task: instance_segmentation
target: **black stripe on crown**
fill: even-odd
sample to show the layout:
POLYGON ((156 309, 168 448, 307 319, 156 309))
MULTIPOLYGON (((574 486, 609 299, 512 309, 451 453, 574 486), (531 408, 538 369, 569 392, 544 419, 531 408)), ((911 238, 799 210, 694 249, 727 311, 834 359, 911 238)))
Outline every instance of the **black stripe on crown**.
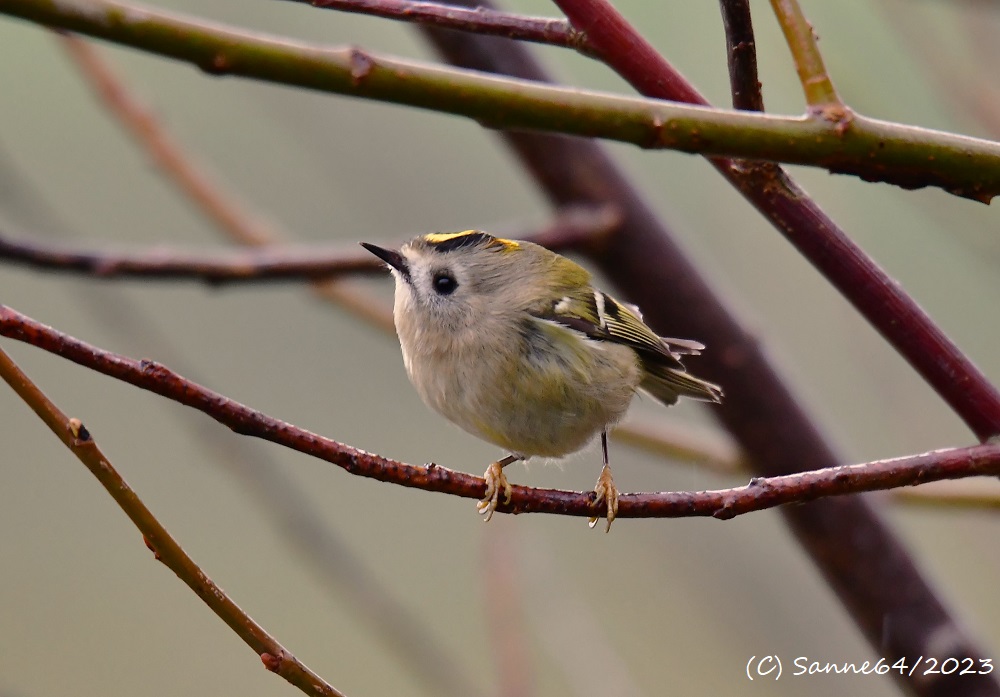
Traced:
POLYGON ((468 247, 479 246, 485 247, 502 246, 501 242, 493 236, 485 232, 473 230, 454 233, 440 233, 428 234, 424 238, 431 248, 441 253, 445 253, 468 247))

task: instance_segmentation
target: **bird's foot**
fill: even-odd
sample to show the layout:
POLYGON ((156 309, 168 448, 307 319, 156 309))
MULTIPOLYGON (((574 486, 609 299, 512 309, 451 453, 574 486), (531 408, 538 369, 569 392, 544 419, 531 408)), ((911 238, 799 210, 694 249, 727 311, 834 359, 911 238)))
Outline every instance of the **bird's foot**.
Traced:
POLYGON ((485 473, 486 491, 484 497, 477 504, 477 508, 480 514, 484 516, 484 521, 489 522, 497 507, 501 490, 503 491, 504 498, 503 503, 510 503, 512 488, 503 471, 506 462, 498 461, 490 464, 485 473))
MULTIPOLYGON (((605 502, 607 509, 606 520, 607 520, 605 532, 609 532, 612 523, 617 516, 618 508, 619 492, 614 482, 609 465, 604 465, 595 487, 595 491, 596 497, 592 505, 596 508, 605 502)), ((595 527, 600 517, 592 517, 588 519, 591 528, 595 527)))

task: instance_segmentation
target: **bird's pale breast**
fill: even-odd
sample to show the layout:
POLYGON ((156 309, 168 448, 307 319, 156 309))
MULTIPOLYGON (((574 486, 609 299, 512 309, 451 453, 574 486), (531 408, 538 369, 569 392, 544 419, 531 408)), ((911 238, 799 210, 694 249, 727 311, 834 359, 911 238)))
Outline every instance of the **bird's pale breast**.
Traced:
POLYGON ((585 339, 579 333, 544 320, 528 320, 520 334, 504 335, 503 344, 493 345, 485 339, 489 332, 472 332, 451 342, 446 350, 432 350, 416 341, 402 341, 409 376, 424 401, 451 421, 476 436, 522 456, 560 457, 581 449, 603 429, 624 417, 642 375, 635 352, 628 347, 585 339))

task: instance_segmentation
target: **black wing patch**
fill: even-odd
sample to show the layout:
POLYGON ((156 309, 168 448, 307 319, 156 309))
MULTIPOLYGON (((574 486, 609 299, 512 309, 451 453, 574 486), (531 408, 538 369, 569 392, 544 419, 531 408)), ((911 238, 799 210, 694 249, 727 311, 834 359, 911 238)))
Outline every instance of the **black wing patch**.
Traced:
POLYGON ((651 359, 669 367, 681 368, 678 353, 693 353, 700 345, 695 342, 682 342, 679 352, 672 351, 671 346, 653 332, 640 318, 638 314, 600 290, 574 297, 567 296, 554 303, 550 311, 542 317, 556 322, 582 333, 592 339, 627 345, 651 359))

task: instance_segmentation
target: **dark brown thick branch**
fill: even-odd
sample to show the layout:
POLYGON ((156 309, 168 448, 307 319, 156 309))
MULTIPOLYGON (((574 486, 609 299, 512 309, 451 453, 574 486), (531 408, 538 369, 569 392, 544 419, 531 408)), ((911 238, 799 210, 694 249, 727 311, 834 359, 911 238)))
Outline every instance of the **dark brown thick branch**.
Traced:
MULTIPOLYGON (((105 351, 50 328, 6 306, 0 305, 0 335, 28 343, 78 364, 201 411, 239 434, 261 438, 338 465, 352 474, 409 487, 480 499, 486 487, 482 478, 434 465, 414 466, 355 449, 254 410, 187 379, 156 362, 135 359, 105 351)), ((754 479, 747 486, 715 491, 628 494, 621 496, 619 517, 676 517, 709 516, 724 519, 789 503, 799 503, 825 497, 894 488, 944 479, 1000 474, 1000 443, 939 451, 911 457, 805 472, 786 476, 754 479)), ((593 492, 574 492, 514 486, 512 502, 497 509, 509 513, 545 513, 579 516, 594 516, 593 492)))
POLYGON ((733 109, 764 112, 764 105, 757 67, 756 47, 749 0, 720 0, 720 5, 726 37, 728 61, 733 109))

